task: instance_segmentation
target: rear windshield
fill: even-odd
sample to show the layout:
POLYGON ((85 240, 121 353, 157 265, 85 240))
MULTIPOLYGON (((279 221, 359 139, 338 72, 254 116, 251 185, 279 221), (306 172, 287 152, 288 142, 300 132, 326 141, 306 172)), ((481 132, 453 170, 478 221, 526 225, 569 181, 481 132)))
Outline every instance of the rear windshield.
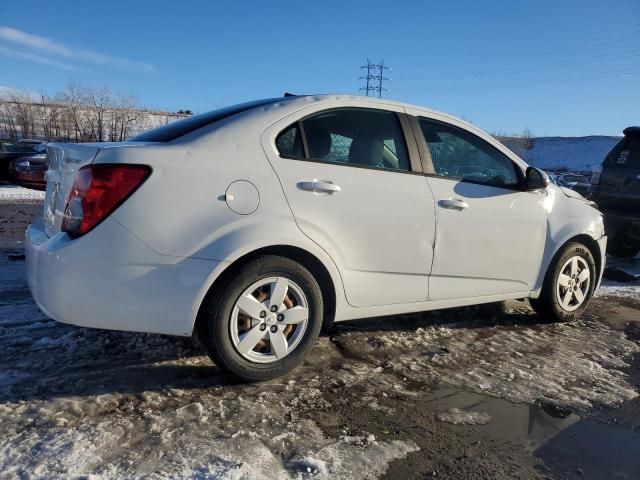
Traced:
POLYGON ((155 129, 149 130, 129 139, 129 141, 154 142, 169 142, 201 128, 221 120, 253 108, 273 103, 283 100, 282 98, 273 98, 248 102, 230 106, 202 114, 193 116, 173 122, 161 127, 155 129))

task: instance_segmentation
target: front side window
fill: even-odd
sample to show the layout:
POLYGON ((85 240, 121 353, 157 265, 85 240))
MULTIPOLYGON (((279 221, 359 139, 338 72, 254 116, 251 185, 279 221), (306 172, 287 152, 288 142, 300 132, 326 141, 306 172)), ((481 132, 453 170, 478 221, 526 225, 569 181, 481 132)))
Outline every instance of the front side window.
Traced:
POLYGON ((419 123, 430 153, 435 173, 440 176, 461 179, 467 181, 497 186, 516 186, 521 182, 515 164, 505 155, 485 141, 467 131, 437 121, 420 118, 419 123))
MULTIPOLYGON (((392 112, 358 108, 346 108, 326 111, 312 115, 299 122, 306 141, 306 150, 303 157, 310 160, 396 170, 409 170, 409 160, 403 132, 396 114, 392 112)), ((282 157, 294 157, 298 156, 290 153, 293 142, 285 139, 295 137, 296 133, 288 133, 299 127, 295 123, 279 135, 275 143, 282 157)))

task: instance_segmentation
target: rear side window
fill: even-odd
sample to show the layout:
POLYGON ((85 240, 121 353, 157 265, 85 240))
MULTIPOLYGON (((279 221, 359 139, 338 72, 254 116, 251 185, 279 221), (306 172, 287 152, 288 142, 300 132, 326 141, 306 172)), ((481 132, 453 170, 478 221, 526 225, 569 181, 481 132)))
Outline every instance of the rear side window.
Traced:
POLYGON ((276 146, 281 156, 297 158, 304 158, 304 150, 298 124, 296 123, 288 128, 279 135, 276 140, 276 146))
POLYGON ((173 122, 161 127, 144 132, 130 139, 130 141, 153 142, 169 142, 204 127, 229 117, 257 107, 284 100, 281 98, 273 98, 248 102, 227 107, 173 122))
POLYGON ((355 108, 346 108, 325 111, 312 115, 293 125, 281 133, 276 142, 281 157, 299 157, 311 160, 357 166, 408 171, 410 165, 403 131, 397 116, 394 112, 371 109, 355 108), (287 140, 303 132, 306 143, 306 151, 303 150, 302 155, 289 153, 291 145, 295 145, 295 141, 287 140))

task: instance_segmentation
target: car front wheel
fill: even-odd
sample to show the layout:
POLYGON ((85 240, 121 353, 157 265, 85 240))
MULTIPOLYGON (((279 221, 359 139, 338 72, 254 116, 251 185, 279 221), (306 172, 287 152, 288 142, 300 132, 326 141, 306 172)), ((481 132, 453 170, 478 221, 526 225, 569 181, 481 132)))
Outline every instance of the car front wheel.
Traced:
POLYGON ((543 319, 551 321, 569 321, 577 319, 586 308, 593 294, 597 278, 595 262, 591 253, 587 247, 579 243, 570 243, 559 252, 550 266, 544 281, 540 297, 536 299, 530 299, 531 306, 543 319))
POLYGON ((229 282, 213 292, 207 302, 205 316, 199 322, 198 335, 215 364, 232 374, 246 381, 262 381, 283 375, 297 366, 316 341, 322 325, 323 305, 320 287, 314 277, 305 267, 285 257, 273 256, 262 256, 240 268, 229 282))

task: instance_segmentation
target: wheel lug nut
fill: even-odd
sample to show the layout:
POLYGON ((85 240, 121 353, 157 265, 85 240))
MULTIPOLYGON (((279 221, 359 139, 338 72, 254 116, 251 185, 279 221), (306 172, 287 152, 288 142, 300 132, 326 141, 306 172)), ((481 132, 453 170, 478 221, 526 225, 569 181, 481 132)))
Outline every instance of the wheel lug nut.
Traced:
POLYGON ((273 305, 275 306, 271 306, 270 310, 272 311, 270 312, 275 312, 277 310, 277 306, 273 305))
POLYGON ((284 315, 280 314, 277 316, 277 320, 279 321, 283 321, 284 319, 284 315))
POLYGON ((264 318, 266 316, 266 312, 265 311, 261 311, 259 315, 261 317, 259 318, 264 318))
POLYGON ((277 326, 273 325, 270 329, 272 333, 278 332, 276 331, 278 330, 277 326))
POLYGON ((261 332, 262 331, 266 330, 266 326, 265 324, 261 324, 259 328, 260 328, 261 332))

